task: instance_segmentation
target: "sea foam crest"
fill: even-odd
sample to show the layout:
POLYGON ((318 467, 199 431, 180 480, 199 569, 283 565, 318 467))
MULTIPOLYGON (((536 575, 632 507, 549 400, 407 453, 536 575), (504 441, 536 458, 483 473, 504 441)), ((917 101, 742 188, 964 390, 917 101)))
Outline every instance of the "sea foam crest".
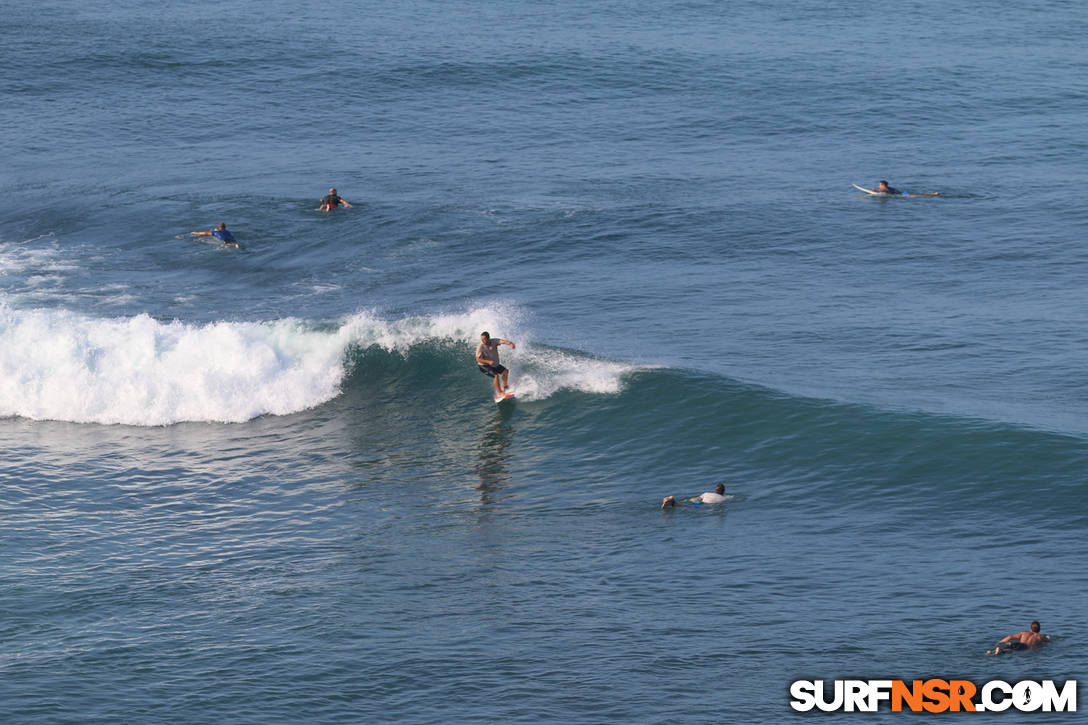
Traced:
POLYGON ((161 425, 185 421, 241 422, 266 413, 283 414, 309 408, 336 396, 343 373, 341 358, 347 342, 342 333, 309 330, 295 319, 265 323, 220 322, 203 325, 157 321, 146 314, 124 319, 95 319, 71 312, 50 310, 17 311, 0 309, 0 415, 79 422, 161 425))
MULTIPOLYGON (((423 341, 465 343, 466 365, 472 365, 471 352, 481 330, 504 327, 503 337, 518 329, 517 315, 489 306, 458 314, 383 320, 370 313, 356 313, 334 324, 320 326, 303 320, 284 319, 267 322, 219 322, 200 324, 157 320, 147 315, 103 319, 63 310, 16 310, 0 302, 0 417, 17 416, 40 420, 156 426, 188 421, 242 422, 265 414, 285 415, 317 406, 339 395, 349 348, 377 346, 400 353, 423 341)), ((524 370, 517 383, 520 396, 528 400, 544 398, 563 386, 593 392, 617 392, 628 365, 583 359, 552 349, 521 345, 503 360, 524 370)))
POLYGON ((519 346, 515 353, 502 358, 513 368, 511 383, 520 400, 538 400, 546 398, 561 389, 575 390, 595 394, 614 394, 622 391, 624 376, 637 370, 646 368, 618 362, 589 358, 576 354, 550 348, 539 348, 530 344, 519 346))

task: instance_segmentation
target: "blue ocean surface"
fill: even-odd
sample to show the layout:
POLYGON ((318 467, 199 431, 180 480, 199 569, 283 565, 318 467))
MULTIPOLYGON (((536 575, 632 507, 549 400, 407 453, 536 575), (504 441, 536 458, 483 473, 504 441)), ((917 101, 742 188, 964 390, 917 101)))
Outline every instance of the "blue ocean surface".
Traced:
MULTIPOLYGON (((789 684, 798 679, 1088 680, 1088 490, 1088 135, 1088 6, 1072 2, 885 3, 451 0, 320 5, 232 0, 45 2, 0 7, 0 721, 15 723, 774 723, 808 717, 790 709, 789 684), (501 350, 518 398, 498 407, 472 353, 482 330, 517 343, 501 350), (998 659, 982 652, 1037 618, 1054 643, 998 659), (728 503, 660 509, 663 496, 693 497, 724 482, 728 503), (926 198, 867 197, 880 179, 926 198), (192 234, 225 222, 242 248, 192 234), (331 186, 353 205, 327 214, 316 207, 331 186)), ((911 718, 887 711, 822 717, 884 723, 911 718)), ((1008 711, 1000 722, 1038 721, 1039 715, 1008 711)))

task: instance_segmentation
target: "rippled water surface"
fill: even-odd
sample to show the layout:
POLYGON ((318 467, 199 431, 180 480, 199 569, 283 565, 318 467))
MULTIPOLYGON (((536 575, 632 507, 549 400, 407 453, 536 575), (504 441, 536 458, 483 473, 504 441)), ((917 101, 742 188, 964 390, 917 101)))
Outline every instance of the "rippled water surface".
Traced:
POLYGON ((1072 2, 879 5, 789 2, 381 3, 365 8, 190 0, 166 5, 49 3, 7 8, 0 26, 0 146, 0 562, 0 700, 9 722, 778 722, 790 718, 789 683, 798 678, 1085 679, 1086 383, 1085 140, 1086 11, 1072 2), (519 399, 497 408, 471 354, 483 329, 518 344, 501 350, 519 399), (1037 618, 1056 642, 1038 651, 994 660, 981 652, 1037 618), (660 510, 662 496, 692 497, 720 482, 731 496, 727 504, 660 510), (852 189, 882 180, 932 198, 872 198, 852 189), (234 251, 189 235, 223 221, 244 247, 234 251), (314 208, 331 185, 354 206, 325 215, 314 208))

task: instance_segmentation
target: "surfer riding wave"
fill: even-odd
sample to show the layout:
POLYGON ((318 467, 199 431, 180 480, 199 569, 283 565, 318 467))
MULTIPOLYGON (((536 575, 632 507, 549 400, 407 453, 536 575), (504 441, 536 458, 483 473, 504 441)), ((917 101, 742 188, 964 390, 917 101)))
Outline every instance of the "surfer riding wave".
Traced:
POLYGON ((476 350, 475 359, 481 372, 493 378, 496 395, 504 395, 508 389, 508 369, 500 364, 498 347, 503 344, 509 345, 514 350, 516 345, 509 340, 501 339, 492 339, 487 331, 483 331, 480 336, 481 341, 476 350))

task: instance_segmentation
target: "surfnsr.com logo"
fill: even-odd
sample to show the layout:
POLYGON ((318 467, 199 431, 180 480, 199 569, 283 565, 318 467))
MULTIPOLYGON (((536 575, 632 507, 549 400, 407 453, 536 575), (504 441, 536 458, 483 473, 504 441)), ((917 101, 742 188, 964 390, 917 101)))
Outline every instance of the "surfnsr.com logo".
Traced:
POLYGON ((832 687, 825 687, 824 680, 796 680, 790 685, 791 707, 798 712, 813 711, 876 712, 886 704, 894 712, 999 712, 1011 709, 1023 712, 1076 712, 1076 680, 1066 680, 1060 687, 1052 680, 1009 682, 993 680, 979 686, 968 680, 934 679, 923 680, 835 680, 832 687))

